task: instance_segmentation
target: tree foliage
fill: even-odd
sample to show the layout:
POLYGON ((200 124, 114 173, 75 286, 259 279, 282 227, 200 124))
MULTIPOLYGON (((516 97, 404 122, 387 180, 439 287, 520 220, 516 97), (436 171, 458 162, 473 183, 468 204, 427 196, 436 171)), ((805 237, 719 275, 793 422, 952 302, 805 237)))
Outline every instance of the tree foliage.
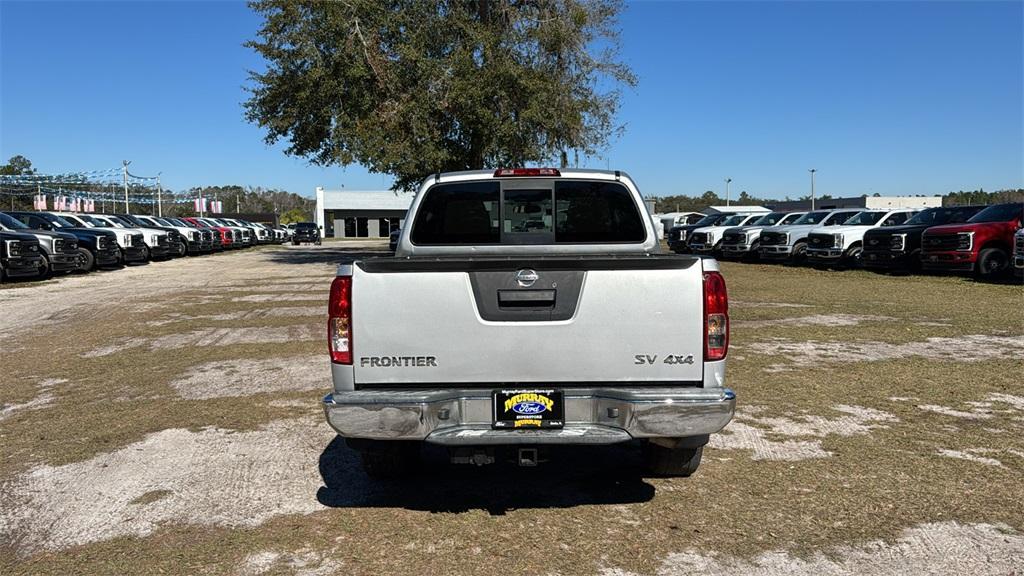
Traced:
POLYGON ((311 215, 315 206, 315 200, 294 193, 276 189, 269 189, 257 186, 223 185, 225 186, 213 186, 195 187, 174 194, 173 198, 177 201, 169 207, 165 205, 164 213, 179 216, 190 216, 196 214, 190 200, 198 198, 201 192, 205 199, 223 201, 223 212, 228 213, 272 213, 281 214, 294 210, 311 215))
POLYGON ((301 222, 307 222, 312 221, 311 212, 298 208, 289 210, 282 214, 279 220, 281 224, 285 224, 301 222))
POLYGON ((411 189, 428 173, 558 161, 565 165, 569 154, 597 155, 622 128, 615 121, 622 86, 636 86, 636 77, 618 58, 617 18, 622 6, 620 0, 494 0, 425 2, 421 0, 348 0, 341 2, 290 0, 257 0, 249 6, 265 19, 256 39, 246 43, 267 61, 267 70, 251 73, 250 99, 245 103, 247 119, 266 129, 267 143, 287 140, 286 152, 321 165, 361 164, 374 172, 394 175, 397 189, 411 189))
POLYGON ((20 155, 15 155, 8 160, 7 164, 0 166, 0 175, 24 175, 33 174, 34 172, 31 161, 25 157, 20 155))

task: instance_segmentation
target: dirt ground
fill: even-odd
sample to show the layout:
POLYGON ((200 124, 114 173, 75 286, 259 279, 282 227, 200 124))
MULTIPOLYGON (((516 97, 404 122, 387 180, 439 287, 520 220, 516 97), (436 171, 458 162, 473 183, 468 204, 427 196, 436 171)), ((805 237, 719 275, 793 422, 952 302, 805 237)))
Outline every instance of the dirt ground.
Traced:
POLYGON ((386 253, 384 243, 334 242, 318 247, 268 247, 33 283, 3 284, 0 297, 0 574, 595 574, 612 575, 759 574, 1024 574, 1024 287, 937 276, 890 276, 861 271, 837 272, 779 266, 723 263, 730 294, 733 329, 727 380, 740 397, 736 420, 707 447, 699 473, 685 480, 645 477, 634 445, 555 451, 550 462, 529 470, 501 464, 480 469, 448 465, 443 452, 430 448, 414 478, 402 483, 371 482, 323 420, 319 400, 330 387, 324 331, 327 291, 337 262, 386 253))

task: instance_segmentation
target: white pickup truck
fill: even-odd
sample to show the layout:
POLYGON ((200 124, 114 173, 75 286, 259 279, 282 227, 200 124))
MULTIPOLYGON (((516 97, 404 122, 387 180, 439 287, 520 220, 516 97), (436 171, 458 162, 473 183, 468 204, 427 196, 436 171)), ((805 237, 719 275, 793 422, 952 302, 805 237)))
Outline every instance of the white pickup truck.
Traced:
POLYGON ((863 239, 866 231, 880 227, 888 227, 902 225, 917 212, 915 210, 865 210, 854 215, 840 225, 811 230, 807 238, 807 260, 815 264, 827 264, 848 265, 857 264, 863 248, 863 239))
POLYGON ((805 214, 805 212, 773 212, 763 215, 757 219, 742 226, 726 229, 723 234, 720 257, 724 259, 733 258, 744 258, 757 257, 759 253, 761 232, 765 227, 774 226, 784 226, 794 222, 805 214))
POLYGON ((483 465, 505 456, 522 465, 536 465, 548 445, 609 444, 639 440, 653 474, 687 476, 696 470, 709 435, 722 429, 734 415, 735 394, 723 385, 729 336, 726 286, 715 260, 661 253, 653 223, 632 180, 622 172, 523 168, 438 174, 425 180, 411 206, 394 255, 342 264, 330 289, 328 334, 334 390, 322 400, 328 422, 361 455, 365 470, 372 476, 394 476, 406 471, 424 442, 448 447, 453 462, 483 465))
POLYGON ((687 244, 692 254, 713 254, 720 251, 722 240, 726 230, 735 227, 745 226, 759 219, 765 213, 747 213, 735 214, 712 226, 698 228, 690 233, 687 244))
POLYGON ((808 212, 789 224, 762 228, 759 239, 760 244, 759 251, 760 258, 764 260, 785 260, 792 263, 802 263, 806 260, 808 243, 807 239, 810 232, 822 227, 838 226, 862 210, 841 209, 837 210, 823 210, 808 212))

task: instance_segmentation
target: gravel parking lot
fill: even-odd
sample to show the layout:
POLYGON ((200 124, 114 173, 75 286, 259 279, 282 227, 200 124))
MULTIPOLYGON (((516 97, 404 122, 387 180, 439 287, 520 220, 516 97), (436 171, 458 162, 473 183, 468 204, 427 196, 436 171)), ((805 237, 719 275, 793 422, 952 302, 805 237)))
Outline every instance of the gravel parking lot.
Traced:
POLYGON ((714 437, 698 473, 689 479, 645 478, 636 451, 620 446, 561 452, 536 469, 450 467, 441 452, 430 451, 416 477, 406 483, 373 483, 323 420, 319 400, 330 385, 324 330, 327 291, 337 263, 358 256, 387 254, 383 243, 329 242, 321 246, 276 246, 36 283, 4 284, 0 296, 0 574, 132 573, 297 574, 849 574, 1021 574, 1024 563, 1024 288, 953 277, 892 275, 725 263, 733 325, 728 380, 740 399, 737 417, 724 433, 714 437))

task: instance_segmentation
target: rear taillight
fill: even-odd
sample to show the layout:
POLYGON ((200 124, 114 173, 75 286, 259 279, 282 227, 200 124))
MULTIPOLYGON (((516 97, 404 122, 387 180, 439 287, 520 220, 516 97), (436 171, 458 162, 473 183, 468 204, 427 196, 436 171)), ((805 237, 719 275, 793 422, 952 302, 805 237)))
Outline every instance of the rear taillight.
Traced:
POLYGON ((352 285, 352 276, 340 276, 335 278, 331 285, 329 300, 328 340, 332 363, 352 365, 351 305, 352 285))
POLYGON ((728 303, 726 284, 720 272, 705 272, 703 285, 704 291, 704 309, 705 331, 704 341, 705 347, 705 362, 725 359, 728 350, 729 334, 728 303))

